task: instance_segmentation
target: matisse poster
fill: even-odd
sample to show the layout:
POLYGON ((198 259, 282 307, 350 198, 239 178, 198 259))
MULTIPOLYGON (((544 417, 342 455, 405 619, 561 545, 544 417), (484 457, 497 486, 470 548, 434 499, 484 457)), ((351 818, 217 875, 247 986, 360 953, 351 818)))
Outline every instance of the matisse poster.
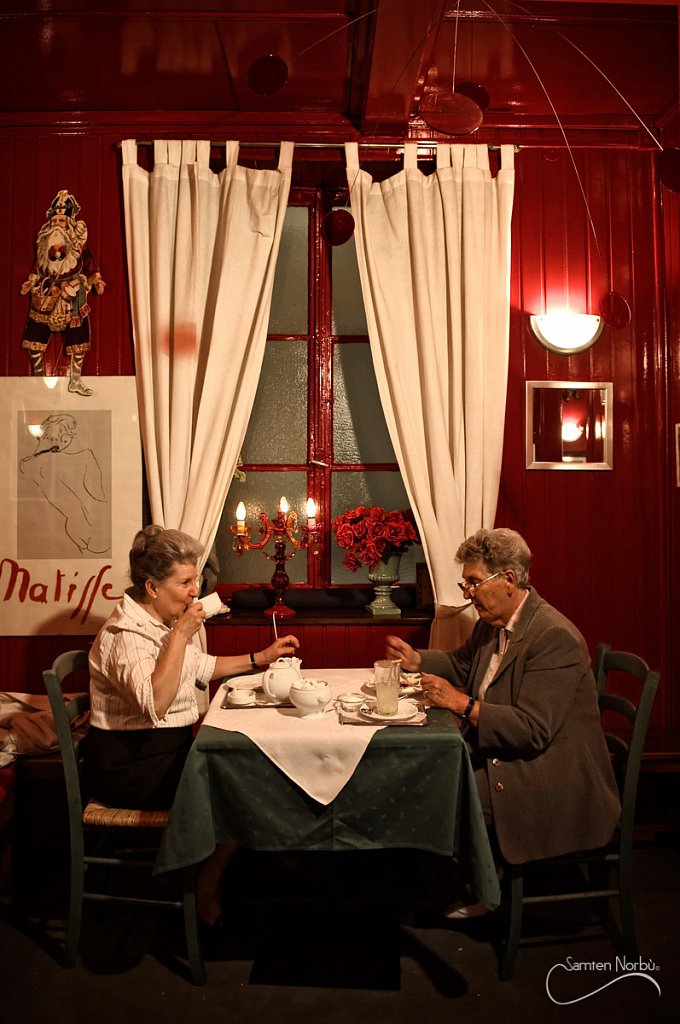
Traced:
POLYGON ((127 587, 126 573, 131 540, 141 525, 142 491, 142 461, 134 377, 92 377, 95 393, 86 399, 68 390, 68 378, 0 378, 0 399, 7 442, 0 451, 0 464, 5 485, 0 496, 0 635, 95 634, 127 587))

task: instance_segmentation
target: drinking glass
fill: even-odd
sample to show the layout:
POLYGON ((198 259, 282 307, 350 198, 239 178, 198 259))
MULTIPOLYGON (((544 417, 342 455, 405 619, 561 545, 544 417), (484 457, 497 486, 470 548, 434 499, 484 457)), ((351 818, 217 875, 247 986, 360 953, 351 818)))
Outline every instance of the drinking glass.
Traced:
POLYGON ((376 709, 378 714, 387 716, 396 715, 398 708, 398 699, 400 687, 400 673, 401 659, 395 660, 379 660, 374 663, 374 680, 377 699, 376 709))

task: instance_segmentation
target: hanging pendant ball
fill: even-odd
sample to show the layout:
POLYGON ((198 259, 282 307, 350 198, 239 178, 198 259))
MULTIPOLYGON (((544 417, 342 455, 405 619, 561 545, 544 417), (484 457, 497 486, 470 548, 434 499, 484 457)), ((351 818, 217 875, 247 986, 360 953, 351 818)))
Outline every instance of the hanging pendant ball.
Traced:
POLYGON ((659 177, 663 185, 670 190, 674 192, 680 192, 680 149, 676 148, 667 148, 660 153, 658 159, 658 167, 659 177))
POLYGON ((451 135, 468 135, 477 130, 483 122, 483 112, 477 102, 461 92, 443 93, 431 92, 426 95, 420 105, 420 116, 430 127, 444 134, 451 135))
POLYGON ((599 304, 599 313, 608 328, 618 330, 623 329, 629 325, 631 320, 631 310, 628 301, 619 293, 615 291, 610 291, 604 295, 599 304))
POLYGON ((325 238, 332 246, 339 246, 344 244, 353 236, 355 224, 352 214, 347 209, 337 209, 330 212, 324 219, 322 223, 322 231, 325 238))
POLYGON ((455 87, 454 94, 461 94, 474 101, 484 114, 490 105, 490 97, 488 91, 482 86, 477 83, 468 81, 457 83, 455 87))
POLYGON ((251 63, 247 75, 247 83, 252 92, 260 96, 269 96, 278 92, 286 85, 288 77, 288 65, 281 57, 270 54, 258 58, 251 63))

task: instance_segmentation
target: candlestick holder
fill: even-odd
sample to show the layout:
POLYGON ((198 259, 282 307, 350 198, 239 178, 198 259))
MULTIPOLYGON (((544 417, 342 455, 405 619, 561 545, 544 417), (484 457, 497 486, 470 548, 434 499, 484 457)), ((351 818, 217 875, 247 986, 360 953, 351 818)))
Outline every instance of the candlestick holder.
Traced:
POLYGON ((246 551, 260 550, 267 559, 276 565, 271 580, 271 585, 275 595, 274 606, 265 609, 264 615, 282 618, 294 616, 296 611, 285 604, 284 596, 290 582, 285 563, 295 555, 295 550, 287 551, 288 542, 295 549, 308 549, 314 557, 319 551, 320 527, 316 519, 316 505, 310 498, 307 503, 307 525, 299 525, 297 513, 289 510, 285 497, 280 499, 276 517, 272 519, 264 512, 259 512, 259 540, 252 540, 250 527, 245 523, 245 507, 241 501, 236 510, 236 524, 229 527, 233 535, 232 548, 239 557, 246 551), (274 555, 264 549, 272 537, 274 538, 274 555))

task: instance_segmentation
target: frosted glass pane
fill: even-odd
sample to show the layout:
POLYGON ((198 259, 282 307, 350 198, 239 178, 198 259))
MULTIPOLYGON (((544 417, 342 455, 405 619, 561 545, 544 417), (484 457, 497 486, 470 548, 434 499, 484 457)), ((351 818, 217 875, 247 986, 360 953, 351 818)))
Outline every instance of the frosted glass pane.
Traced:
POLYGON ((384 463, 395 462, 396 458, 387 429, 379 397, 370 350, 368 343, 341 344, 334 345, 333 386, 333 458, 336 463, 384 463))
MULTIPOLYGON (((246 524, 251 528, 251 540, 259 542, 259 512, 264 511, 271 519, 276 516, 279 498, 283 495, 287 498, 290 510, 297 512, 301 524, 306 523, 305 507, 307 499, 307 475, 303 472, 280 471, 276 472, 247 472, 245 484, 232 480, 223 511, 216 539, 216 551, 219 562, 219 581, 230 583, 269 583, 275 567, 265 556, 264 552, 274 555, 274 541, 273 536, 262 551, 246 551, 239 558, 232 549, 233 535, 229 528, 230 524, 236 525, 236 508, 240 500, 246 505, 246 524)), ((286 571, 292 583, 307 582, 307 551, 302 549, 295 549, 289 542, 287 552, 295 551, 294 557, 286 563, 286 571)))
POLYGON ((308 345, 306 340, 270 340, 267 345, 254 405, 242 450, 243 462, 251 464, 307 464, 308 345))
POLYGON ((357 262, 354 234, 345 244, 331 248, 332 269, 332 332, 336 335, 367 335, 368 331, 357 262))
MULTIPOLYGON (((332 476, 331 513, 333 521, 339 514, 360 505, 384 507, 387 511, 409 508, 409 502, 399 472, 354 472, 350 473, 336 472, 332 476)), ((361 585, 368 582, 368 569, 363 566, 355 572, 350 572, 341 564, 345 551, 338 546, 332 534, 331 545, 331 582, 335 584, 349 584, 361 585)), ((421 546, 417 544, 411 546, 401 559, 400 581, 404 583, 415 583, 416 574, 415 562, 424 560, 421 546)))
POLYGON ((269 323, 269 334, 308 334, 308 207, 289 206, 286 211, 275 274, 269 323))

